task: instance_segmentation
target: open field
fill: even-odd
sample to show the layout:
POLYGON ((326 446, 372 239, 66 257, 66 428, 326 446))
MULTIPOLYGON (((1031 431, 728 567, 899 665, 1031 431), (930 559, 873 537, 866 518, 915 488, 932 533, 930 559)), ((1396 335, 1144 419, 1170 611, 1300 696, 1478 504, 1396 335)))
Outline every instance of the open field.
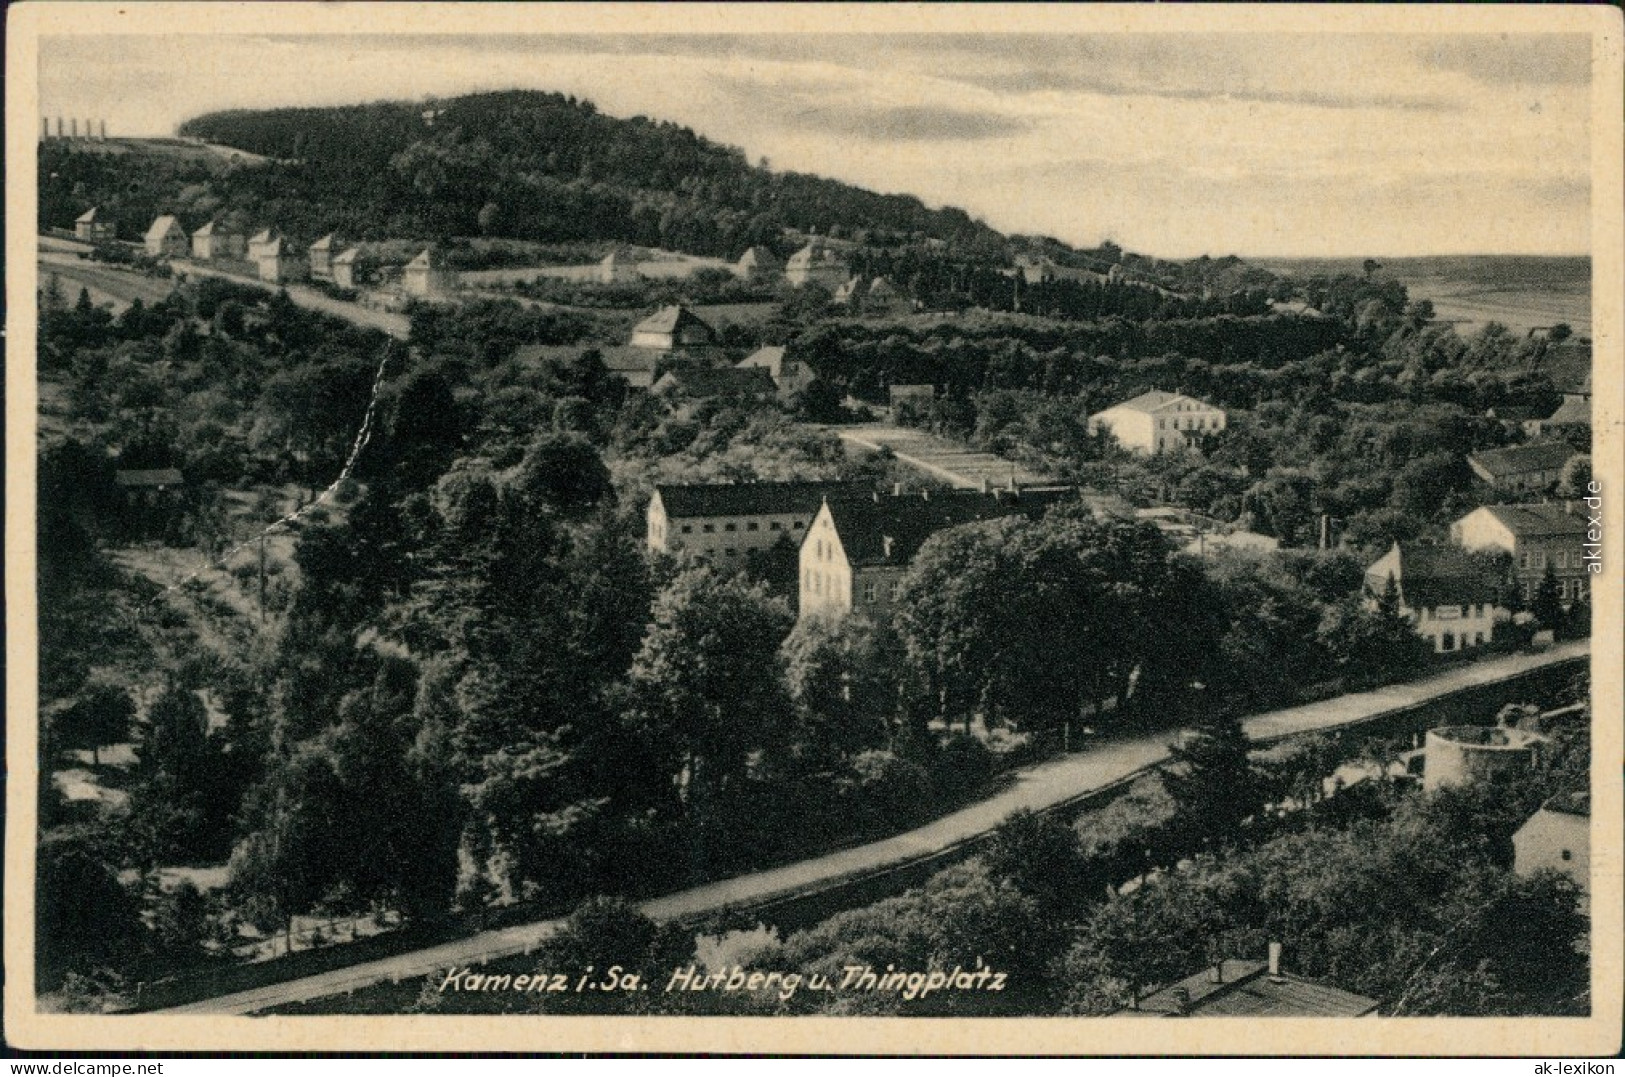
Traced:
POLYGON ((42 288, 53 274, 59 278, 63 293, 70 303, 76 299, 81 288, 88 291, 92 303, 98 306, 110 304, 115 313, 120 313, 130 305, 131 300, 138 298, 144 303, 152 303, 167 296, 174 288, 174 281, 151 277, 104 264, 87 262, 71 255, 42 253, 39 260, 39 281, 42 288))
MULTIPOLYGON (((1531 329, 1566 321, 1581 336, 1591 335, 1591 262, 1587 256, 1439 256, 1433 257, 1378 259, 1382 264, 1375 276, 1395 279, 1406 286, 1413 299, 1430 299, 1438 319, 1455 322, 1462 332, 1472 332, 1493 319, 1522 335, 1531 329)), ((1363 259, 1262 259, 1260 266, 1293 277, 1363 272, 1363 259)))

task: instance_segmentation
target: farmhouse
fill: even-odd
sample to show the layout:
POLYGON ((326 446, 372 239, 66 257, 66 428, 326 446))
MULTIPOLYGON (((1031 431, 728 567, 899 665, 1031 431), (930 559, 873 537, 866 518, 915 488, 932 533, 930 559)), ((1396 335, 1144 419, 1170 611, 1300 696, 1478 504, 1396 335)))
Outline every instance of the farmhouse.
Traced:
POLYGON ((1391 582, 1396 587, 1400 613, 1411 620, 1417 633, 1432 645, 1436 653, 1449 653, 1491 643, 1496 617, 1497 584, 1492 575, 1461 550, 1450 547, 1431 547, 1397 543, 1366 570, 1367 602, 1374 606, 1391 582))
POLYGON ((1577 453, 1571 445, 1560 441, 1546 441, 1537 443, 1491 450, 1470 454, 1467 458, 1468 465, 1477 476, 1495 489, 1514 493, 1546 490, 1559 481, 1563 467, 1577 453))
POLYGON ((1224 430, 1227 416, 1223 410, 1187 395, 1153 390, 1107 409, 1090 418, 1087 424, 1091 433, 1108 430, 1124 448, 1152 455, 1175 449, 1198 448, 1204 436, 1224 430))
POLYGON ((92 207, 75 220, 75 237, 80 240, 93 243, 107 242, 116 239, 116 224, 96 207, 92 207))
POLYGON ((819 509, 800 547, 799 611, 801 616, 842 616, 855 610, 887 616, 899 593, 901 580, 919 549, 933 534, 954 526, 1018 515, 1036 519, 1051 505, 1076 495, 1074 488, 925 491, 909 495, 894 487, 892 494, 828 499, 819 509))
POLYGON ((815 377, 811 369, 805 362, 787 357, 787 349, 783 346, 764 346, 736 364, 739 369, 756 368, 767 370, 781 396, 790 396, 803 391, 815 377))
POLYGON ((192 259, 200 261, 231 260, 243 260, 246 253, 246 241, 242 232, 222 221, 209 221, 192 234, 191 243, 192 259))
POLYGON ((711 326, 685 306, 675 305, 664 307, 635 326, 630 341, 631 347, 663 352, 708 348, 715 345, 715 332, 711 326))
POLYGON ((145 234, 144 243, 146 253, 152 257, 185 257, 190 249, 189 236, 173 215, 163 215, 156 219, 145 234))
POLYGON ((735 563, 749 551, 769 549, 783 537, 796 546, 827 497, 858 497, 867 495, 868 487, 861 483, 815 482, 755 482, 726 484, 658 485, 647 509, 647 543, 650 550, 667 554, 689 549, 723 563, 735 563))
POLYGON ((1584 546, 1588 535, 1585 517, 1556 504, 1491 505, 1473 511, 1450 525, 1451 542, 1469 551, 1499 551, 1511 555, 1513 573, 1525 602, 1531 602, 1547 569, 1551 569, 1558 584, 1560 597, 1565 605, 1584 598, 1590 593, 1584 546))
POLYGON ((816 284, 832 291, 837 289, 850 277, 847 262, 823 241, 815 236, 809 243, 790 257, 785 266, 786 281, 793 286, 799 287, 809 284, 816 284))

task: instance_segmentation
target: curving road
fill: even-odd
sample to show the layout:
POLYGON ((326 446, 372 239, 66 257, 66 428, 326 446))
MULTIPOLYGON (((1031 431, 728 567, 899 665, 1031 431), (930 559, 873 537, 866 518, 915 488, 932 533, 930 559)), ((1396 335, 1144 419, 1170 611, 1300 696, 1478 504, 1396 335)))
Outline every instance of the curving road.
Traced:
MULTIPOLYGON (((1166 759, 1169 732, 1131 739, 1104 741, 1091 749, 1018 771, 1013 784, 996 795, 903 834, 826 855, 652 899, 639 907, 657 921, 682 918, 821 888, 839 880, 899 866, 983 835, 1016 810, 1050 808, 1106 787, 1166 759)), ((555 919, 494 930, 412 952, 156 1012, 171 1014, 245 1014, 338 994, 385 981, 400 981, 523 953, 556 932, 564 921, 555 919)), ((1537 654, 1520 654, 1461 666, 1426 679, 1254 716, 1243 723, 1249 738, 1260 741, 1357 724, 1464 689, 1483 686, 1589 653, 1589 641, 1570 642, 1537 654)))

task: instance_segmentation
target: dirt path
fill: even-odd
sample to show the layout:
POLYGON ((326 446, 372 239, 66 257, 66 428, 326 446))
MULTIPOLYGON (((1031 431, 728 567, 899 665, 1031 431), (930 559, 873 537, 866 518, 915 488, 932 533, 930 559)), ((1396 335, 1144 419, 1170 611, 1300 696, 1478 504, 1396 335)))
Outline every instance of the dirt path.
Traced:
MULTIPOLYGON (((649 900, 640 906, 647 915, 663 921, 739 905, 749 906, 859 875, 879 872, 979 837, 1017 810, 1046 808, 1064 803, 1128 777, 1165 759, 1172 733, 1166 732, 1103 743, 1092 749, 1018 771, 1014 783, 996 795, 916 829, 883 840, 649 900)), ((244 1014, 338 994, 388 980, 396 982, 524 953, 558 931, 563 921, 557 918, 490 931, 421 950, 326 973, 177 1007, 163 1012, 244 1014)), ((1521 654, 1459 667, 1424 680, 1255 716, 1244 723, 1249 738, 1260 740, 1366 722, 1399 709, 1468 688, 1490 684, 1589 653, 1589 641, 1574 641, 1538 654, 1521 654)))

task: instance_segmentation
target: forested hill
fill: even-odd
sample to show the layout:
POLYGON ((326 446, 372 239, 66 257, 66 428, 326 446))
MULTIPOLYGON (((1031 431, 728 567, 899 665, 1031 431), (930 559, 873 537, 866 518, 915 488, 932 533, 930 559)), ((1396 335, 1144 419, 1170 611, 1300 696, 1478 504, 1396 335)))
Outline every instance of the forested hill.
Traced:
POLYGON ((812 175, 773 172, 750 164, 741 150, 707 140, 684 126, 642 118, 618 119, 601 114, 588 101, 544 92, 510 90, 436 101, 212 113, 185 122, 180 133, 278 159, 279 164, 234 173, 227 194, 232 208, 267 213, 274 208, 281 228, 316 233, 337 229, 349 235, 492 235, 552 242, 612 240, 728 257, 759 243, 786 254, 785 228, 849 237, 882 247, 919 236, 945 242, 965 255, 1003 256, 1004 237, 957 208, 931 209, 910 195, 883 195, 812 175))

